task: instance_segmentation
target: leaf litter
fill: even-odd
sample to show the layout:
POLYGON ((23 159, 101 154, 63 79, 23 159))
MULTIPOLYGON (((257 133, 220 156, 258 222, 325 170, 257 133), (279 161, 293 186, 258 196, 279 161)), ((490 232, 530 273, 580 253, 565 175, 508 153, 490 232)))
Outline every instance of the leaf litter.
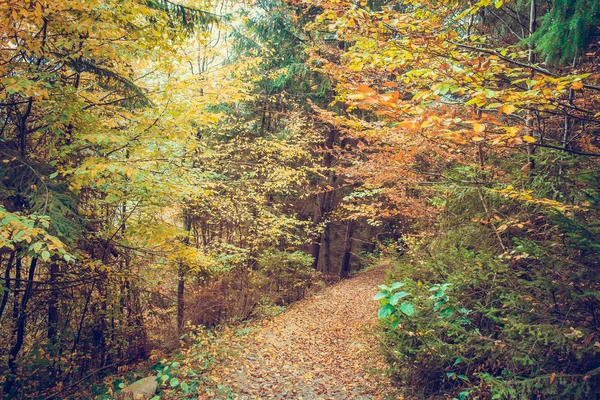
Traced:
POLYGON ((384 278, 384 268, 380 267, 359 274, 323 290, 309 298, 296 303, 283 313, 263 321, 245 334, 232 339, 232 346, 238 350, 231 353, 211 371, 209 381, 213 387, 201 399, 269 399, 340 400, 345 399, 372 400, 397 398, 385 373, 385 363, 379 348, 379 340, 377 336, 377 313, 378 303, 372 300, 376 287, 384 278))

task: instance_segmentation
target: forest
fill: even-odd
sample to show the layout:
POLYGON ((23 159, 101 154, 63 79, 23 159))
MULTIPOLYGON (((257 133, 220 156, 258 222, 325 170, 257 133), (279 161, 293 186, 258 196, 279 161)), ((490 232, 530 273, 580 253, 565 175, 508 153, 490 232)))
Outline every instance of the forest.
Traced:
POLYGON ((149 375, 154 399, 600 399, 600 0, 0 0, 0 341, 0 399, 124 399, 130 384, 149 375))

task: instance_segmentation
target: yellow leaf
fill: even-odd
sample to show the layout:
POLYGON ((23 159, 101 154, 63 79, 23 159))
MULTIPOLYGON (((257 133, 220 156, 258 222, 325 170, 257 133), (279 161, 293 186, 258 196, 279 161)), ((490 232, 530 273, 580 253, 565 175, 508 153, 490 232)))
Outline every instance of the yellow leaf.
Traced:
POLYGON ((506 114, 509 115, 516 111, 517 109, 514 105, 510 104, 506 104, 502 107, 502 111, 506 114))
POLYGON ((485 129, 485 125, 477 123, 473 124, 473 126, 474 132, 483 132, 485 129))
POLYGON ((495 230, 499 233, 500 233, 504 232, 508 227, 508 225, 506 224, 504 224, 502 225, 495 230))
POLYGON ((528 135, 526 135, 522 137, 523 140, 529 143, 533 143, 537 140, 533 137, 528 135))

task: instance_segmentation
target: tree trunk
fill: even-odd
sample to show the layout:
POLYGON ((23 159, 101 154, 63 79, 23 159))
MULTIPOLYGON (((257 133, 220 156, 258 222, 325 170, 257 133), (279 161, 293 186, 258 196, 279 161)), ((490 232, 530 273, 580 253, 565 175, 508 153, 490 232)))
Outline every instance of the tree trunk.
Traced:
POLYGON ((5 272, 5 281, 3 293, 2 298, 0 305, 0 321, 1 321, 8 299, 10 291, 10 274, 16 252, 14 250, 10 255, 8 260, 5 272))
POLYGON ((349 276, 351 269, 351 259, 353 242, 353 238, 354 222, 350 220, 348 222, 345 239, 344 250, 342 261, 340 268, 340 277, 345 278, 349 276))
MULTIPOLYGON (((316 235, 311 243, 310 252, 313 258, 313 269, 317 270, 318 266, 320 250, 321 245, 320 240, 320 235, 316 235)), ((322 221, 322 216, 323 210, 322 206, 323 202, 320 195, 317 195, 314 209, 313 220, 313 227, 317 227, 322 221)))
POLYGON ((331 272, 331 223, 329 220, 324 228, 323 233, 321 237, 321 247, 322 257, 321 272, 327 274, 331 272))
POLYGON ((320 240, 320 250, 322 261, 320 270, 325 273, 331 272, 331 221, 328 220, 333 207, 334 193, 333 189, 337 178, 336 173, 332 169, 334 157, 333 151, 338 131, 334 128, 330 126, 325 144, 325 152, 323 160, 323 166, 328 169, 328 187, 323 197, 323 201, 320 207, 320 222, 326 221, 320 240))
POLYGON ((58 309, 59 290, 56 282, 59 271, 58 263, 52 262, 49 269, 50 275, 48 283, 50 286, 50 294, 48 302, 48 317, 47 336, 52 347, 56 344, 57 327, 59 322, 58 309))
MULTIPOLYGON (((182 261, 179 266, 179 277, 177 291, 177 326, 179 338, 183 335, 184 331, 185 303, 185 299, 184 297, 185 291, 185 283, 186 267, 182 261)), ((189 234, 191 230, 191 216, 189 210, 184 210, 184 221, 183 225, 186 236, 184 239, 184 244, 188 246, 190 242, 189 238, 189 234)))
MULTIPOLYGON (((536 0, 531 0, 529 20, 529 36, 533 35, 537 27, 536 21, 537 17, 536 0)), ((527 151, 528 166, 531 171, 535 168, 535 158, 534 160, 535 146, 531 143, 527 143, 526 147, 527 151)), ((526 125, 528 129, 530 136, 534 137, 534 123, 533 121, 534 117, 533 112, 529 112, 529 117, 527 118, 526 125)), ((536 60, 534 49, 534 44, 530 42, 529 46, 528 61, 530 64, 534 64, 536 60)))
POLYGON ((9 353, 8 363, 9 373, 6 378, 4 389, 4 393, 10 393, 15 383, 16 379, 17 358, 23 344, 25 335, 27 311, 27 304, 33 292, 33 284, 37 262, 37 257, 34 257, 31 262, 28 274, 27 284, 23 295, 21 299, 21 304, 19 308, 19 314, 13 334, 15 341, 9 353))
POLYGON ((185 275, 184 266, 180 265, 179 277, 177 291, 177 326, 179 338, 183 335, 184 329, 185 300, 184 298, 185 286, 185 275))

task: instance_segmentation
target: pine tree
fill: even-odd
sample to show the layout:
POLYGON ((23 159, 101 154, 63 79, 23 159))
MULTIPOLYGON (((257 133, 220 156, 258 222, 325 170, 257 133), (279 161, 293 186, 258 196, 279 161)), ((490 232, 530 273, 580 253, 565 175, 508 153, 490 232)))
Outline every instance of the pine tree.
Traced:
POLYGON ((588 46, 595 30, 600 23, 600 0, 555 0, 549 12, 543 16, 539 29, 525 42, 533 44, 545 62, 557 65, 570 63, 582 53, 588 46))

